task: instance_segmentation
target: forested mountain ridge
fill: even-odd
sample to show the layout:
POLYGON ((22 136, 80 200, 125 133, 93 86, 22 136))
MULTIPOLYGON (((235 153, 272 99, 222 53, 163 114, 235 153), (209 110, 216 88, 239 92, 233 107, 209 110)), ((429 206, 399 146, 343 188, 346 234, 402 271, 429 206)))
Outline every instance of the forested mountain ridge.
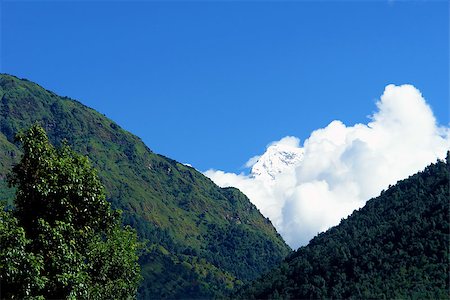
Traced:
POLYGON ((410 298, 417 299, 447 299, 450 293, 449 282, 449 219, 450 151, 445 160, 432 164, 422 171, 399 182, 377 197, 368 201, 365 206, 334 227, 316 237, 306 246, 300 248, 287 257, 280 266, 256 280, 239 291, 236 297, 248 299, 282 298, 287 299, 325 298, 384 299, 410 298))
POLYGON ((194 169, 152 152, 139 138, 122 129, 115 123, 99 113, 74 100, 59 96, 29 81, 4 74, 0 74, 0 200, 11 201, 15 191, 6 187, 5 178, 22 154, 14 141, 15 134, 38 122, 45 128, 52 143, 57 145, 64 140, 77 152, 87 155, 99 171, 100 178, 105 186, 108 200, 115 207, 123 210, 124 222, 136 228, 140 237, 148 240, 146 252, 141 258, 144 280, 140 290, 140 297, 166 298, 189 297, 216 297, 225 295, 243 281, 252 279, 273 267, 289 252, 289 248, 275 230, 272 225, 241 192, 233 188, 221 189, 210 180, 194 169))

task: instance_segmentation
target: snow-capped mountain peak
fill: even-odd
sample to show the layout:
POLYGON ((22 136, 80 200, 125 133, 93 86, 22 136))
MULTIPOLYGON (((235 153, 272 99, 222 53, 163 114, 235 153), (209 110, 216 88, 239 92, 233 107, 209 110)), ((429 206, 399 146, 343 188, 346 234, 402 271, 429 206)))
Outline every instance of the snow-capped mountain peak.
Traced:
POLYGON ((258 179, 265 180, 273 180, 280 174, 288 170, 293 168, 301 162, 303 158, 303 148, 293 145, 282 143, 275 143, 267 148, 266 152, 261 156, 258 159, 253 165, 251 171, 251 176, 258 179))

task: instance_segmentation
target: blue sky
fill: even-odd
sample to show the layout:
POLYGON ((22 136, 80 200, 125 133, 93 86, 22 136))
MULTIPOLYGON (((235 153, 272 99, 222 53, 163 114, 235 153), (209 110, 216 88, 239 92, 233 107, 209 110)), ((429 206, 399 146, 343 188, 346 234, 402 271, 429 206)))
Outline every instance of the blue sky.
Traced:
POLYGON ((61 95, 70 96, 99 111, 141 138, 154 151, 204 170, 214 168, 237 173, 250 156, 262 153, 269 142, 291 135, 306 139, 312 131, 338 119, 349 125, 359 122, 367 123, 367 117, 376 110, 375 103, 387 84, 413 83, 423 94, 441 124, 449 125, 449 1, 372 1, 368 2, 256 1, 138 1, 134 2, 116 1, 9 1, 1 1, 0 71, 29 79, 61 95))

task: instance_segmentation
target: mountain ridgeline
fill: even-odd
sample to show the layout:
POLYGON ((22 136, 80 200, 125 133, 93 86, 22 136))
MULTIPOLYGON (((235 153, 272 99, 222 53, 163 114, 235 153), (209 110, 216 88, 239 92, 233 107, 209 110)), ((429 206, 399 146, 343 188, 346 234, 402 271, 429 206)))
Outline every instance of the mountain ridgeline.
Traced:
POLYGON ((300 248, 288 256, 280 266, 240 290, 235 297, 246 299, 326 299, 405 299, 448 299, 450 292, 449 283, 450 207, 449 203, 450 167, 449 151, 446 160, 428 166, 425 170, 399 182, 382 193, 379 197, 369 200, 366 205, 336 226, 314 238, 307 246, 300 248))
POLYGON ((14 164, 18 162, 22 152, 14 140, 16 133, 38 122, 45 128, 52 143, 59 146, 64 140, 76 151, 87 156, 99 171, 99 175, 106 189, 107 199, 114 207, 123 210, 123 222, 136 228, 140 238, 147 241, 140 262, 144 279, 139 290, 139 298, 179 298, 220 297, 228 295, 230 291, 268 271, 288 254, 290 250, 271 224, 239 190, 232 188, 220 188, 196 170, 166 157, 154 153, 137 137, 131 134, 101 114, 75 100, 59 96, 31 82, 8 75, 0 74, 0 199, 12 203, 14 190, 7 187, 5 179, 14 164))
POLYGON ((371 299, 412 298, 447 299, 450 292, 449 282, 450 208, 450 151, 445 161, 440 161, 389 188, 339 224, 314 238, 308 245, 291 252, 272 225, 239 190, 232 188, 220 188, 196 170, 166 157, 153 153, 140 139, 126 131, 104 116, 74 100, 59 96, 31 82, 0 73, 0 200, 12 204, 16 191, 6 185, 6 177, 22 155, 15 138, 16 133, 29 127, 36 122, 45 128, 52 143, 57 146, 65 140, 72 149, 88 157, 98 171, 109 202, 116 208, 123 210, 123 222, 134 227, 145 246, 140 258, 143 280, 138 292, 138 298, 149 299, 183 298, 296 299, 342 298, 371 299))

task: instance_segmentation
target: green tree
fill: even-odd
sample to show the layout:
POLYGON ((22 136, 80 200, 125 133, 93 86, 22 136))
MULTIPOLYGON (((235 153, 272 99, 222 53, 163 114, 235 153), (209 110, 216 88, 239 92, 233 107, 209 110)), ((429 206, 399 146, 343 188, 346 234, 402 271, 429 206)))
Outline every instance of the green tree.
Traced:
POLYGON ((0 294, 0 298, 4 298, 21 299, 31 295, 32 291, 40 289, 44 286, 43 280, 39 275, 43 267, 43 262, 42 257, 35 255, 25 249, 30 244, 30 240, 26 239, 24 229, 18 225, 17 220, 10 211, 5 211, 3 205, 0 205, 0 294))
POLYGON ((2 297, 88 298, 92 299, 131 298, 135 297, 140 277, 138 258, 139 245, 136 234, 130 227, 121 227, 119 211, 113 211, 106 199, 103 187, 96 172, 87 158, 72 151, 68 145, 64 144, 60 148, 56 148, 50 143, 44 130, 38 125, 34 125, 27 131, 16 138, 23 146, 23 158, 13 169, 12 175, 8 179, 10 185, 16 187, 15 210, 11 213, 2 211, 1 226, 1 243, 0 258, 6 257, 10 260, 3 260, 0 266, 2 297), (27 265, 33 272, 20 272, 18 265, 27 265), (13 231, 17 232, 11 237, 13 231))

